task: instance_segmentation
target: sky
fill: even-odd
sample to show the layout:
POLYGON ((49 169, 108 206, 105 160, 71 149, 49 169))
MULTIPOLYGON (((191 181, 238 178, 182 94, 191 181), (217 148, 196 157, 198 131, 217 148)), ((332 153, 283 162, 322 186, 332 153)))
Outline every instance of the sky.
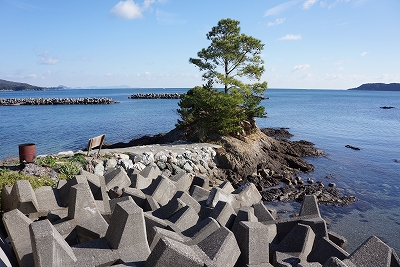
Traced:
POLYGON ((240 21, 241 32, 258 39, 265 45, 262 53, 265 69, 261 81, 267 81, 269 88, 340 89, 354 88, 364 83, 400 83, 400 0, 394 0, 225 0, 71 0, 65 1, 43 0, 0 0, 0 79, 27 83, 38 86, 51 87, 61 85, 69 87, 90 87, 127 86, 137 88, 189 88, 203 84, 200 70, 194 65, 189 63, 189 58, 197 56, 197 52, 211 44, 206 35, 221 19, 228 18, 240 21))

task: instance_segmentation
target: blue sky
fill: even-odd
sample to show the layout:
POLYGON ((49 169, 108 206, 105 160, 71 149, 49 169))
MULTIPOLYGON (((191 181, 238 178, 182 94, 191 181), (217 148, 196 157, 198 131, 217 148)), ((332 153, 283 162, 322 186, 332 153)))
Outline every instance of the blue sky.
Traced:
POLYGON ((198 69, 188 61, 190 57, 196 57, 196 53, 210 44, 205 35, 222 18, 239 19, 242 32, 261 40, 264 45, 263 57, 266 70, 262 78, 272 88, 346 89, 370 82, 400 82, 400 0, 292 0, 288 1, 268 0, 123 0, 71 0, 65 1, 43 0, 0 0, 0 79, 24 82, 40 86, 53 86, 64 85, 69 87, 110 86, 126 85, 132 87, 193 87, 203 83, 198 69))

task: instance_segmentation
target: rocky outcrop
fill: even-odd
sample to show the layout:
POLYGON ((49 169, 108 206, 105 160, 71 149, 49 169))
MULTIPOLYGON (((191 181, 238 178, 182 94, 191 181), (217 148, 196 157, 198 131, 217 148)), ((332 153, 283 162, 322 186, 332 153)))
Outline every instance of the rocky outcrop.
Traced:
POLYGON ((113 99, 104 97, 100 98, 95 97, 93 98, 88 97, 84 98, 16 98, 4 99, 0 98, 0 105, 38 105, 81 105, 102 104, 111 104, 118 103, 113 101, 113 99))
POLYGON ((312 143, 305 141, 297 141, 293 142, 288 140, 282 139, 278 140, 265 135, 262 131, 258 130, 249 136, 241 137, 240 139, 232 137, 221 137, 218 143, 222 144, 222 148, 217 150, 218 166, 228 179, 235 185, 239 186, 246 182, 248 176, 260 176, 265 179, 273 178, 278 179, 288 178, 291 179, 296 173, 303 172, 309 172, 313 171, 314 167, 303 159, 303 157, 323 155, 323 151, 314 148, 312 143))

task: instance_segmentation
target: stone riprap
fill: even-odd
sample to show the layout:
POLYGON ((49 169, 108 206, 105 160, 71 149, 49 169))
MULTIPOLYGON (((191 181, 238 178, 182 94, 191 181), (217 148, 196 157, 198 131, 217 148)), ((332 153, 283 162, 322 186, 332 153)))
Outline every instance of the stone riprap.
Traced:
POLYGON ((137 94, 133 94, 127 98, 131 99, 180 99, 182 98, 184 94, 182 93, 139 93, 137 94))
MULTIPOLYGON (((339 266, 355 267, 383 266, 400 267, 400 260, 395 251, 376 237, 371 237, 351 254, 346 251, 347 239, 327 230, 326 222, 321 217, 315 195, 305 195, 298 217, 276 218, 276 212, 263 204, 261 196, 254 184, 249 183, 235 190, 228 181, 211 188, 206 177, 189 170, 175 173, 166 169, 161 170, 154 161, 158 152, 152 155, 148 152, 133 155, 117 154, 106 160, 93 160, 102 167, 102 173, 95 174, 85 171, 68 181, 60 181, 56 189, 42 188, 33 190, 28 183, 19 181, 13 187, 4 187, 2 194, 2 206, 7 208, 3 216, 3 222, 13 251, 19 266, 175 266, 214 266, 218 267, 241 266, 320 266, 324 267, 339 266)), ((5 266, 12 266, 7 263, 15 261, 5 245, 0 256, 5 266)))
POLYGON ((91 98, 90 96, 85 98, 10 98, 8 99, 0 98, 0 105, 4 106, 7 105, 81 105, 102 104, 112 104, 117 103, 113 99, 104 97, 100 98, 95 97, 91 98))

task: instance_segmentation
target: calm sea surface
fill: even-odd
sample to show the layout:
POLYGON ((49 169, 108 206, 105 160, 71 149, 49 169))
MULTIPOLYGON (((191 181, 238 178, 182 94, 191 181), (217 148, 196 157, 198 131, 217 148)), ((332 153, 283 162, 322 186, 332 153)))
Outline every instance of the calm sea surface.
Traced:
MULTIPOLYGON (((355 195, 359 201, 347 207, 339 207, 321 206, 322 217, 328 221, 330 229, 346 237, 349 241, 349 252, 355 249, 371 235, 376 235, 400 253, 400 92, 383 92, 324 90, 269 89, 265 95, 270 98, 262 102, 268 113, 268 118, 257 119, 258 127, 287 127, 294 136, 292 140, 308 140, 327 153, 323 157, 307 159, 316 167, 312 174, 304 174, 303 178, 311 177, 324 183, 333 182, 345 193, 355 195), (361 148, 358 152, 344 147, 350 145, 361 148), (380 106, 394 106, 394 109, 381 109, 380 106)), ((148 134, 155 134, 173 129, 178 117, 176 112, 178 100, 134 100, 127 97, 134 93, 163 93, 184 92, 188 89, 157 89, 92 89, 56 90, 24 92, 0 92, 0 98, 51 97, 110 97, 121 104, 107 105, 14 106, 0 106, 0 159, 18 156, 18 144, 27 143, 36 143, 37 154, 49 154, 69 150, 75 151, 85 147, 89 138, 105 133, 107 143, 129 142, 133 138, 148 134)), ((300 207, 298 203, 277 204, 276 208, 296 212, 300 207)))

